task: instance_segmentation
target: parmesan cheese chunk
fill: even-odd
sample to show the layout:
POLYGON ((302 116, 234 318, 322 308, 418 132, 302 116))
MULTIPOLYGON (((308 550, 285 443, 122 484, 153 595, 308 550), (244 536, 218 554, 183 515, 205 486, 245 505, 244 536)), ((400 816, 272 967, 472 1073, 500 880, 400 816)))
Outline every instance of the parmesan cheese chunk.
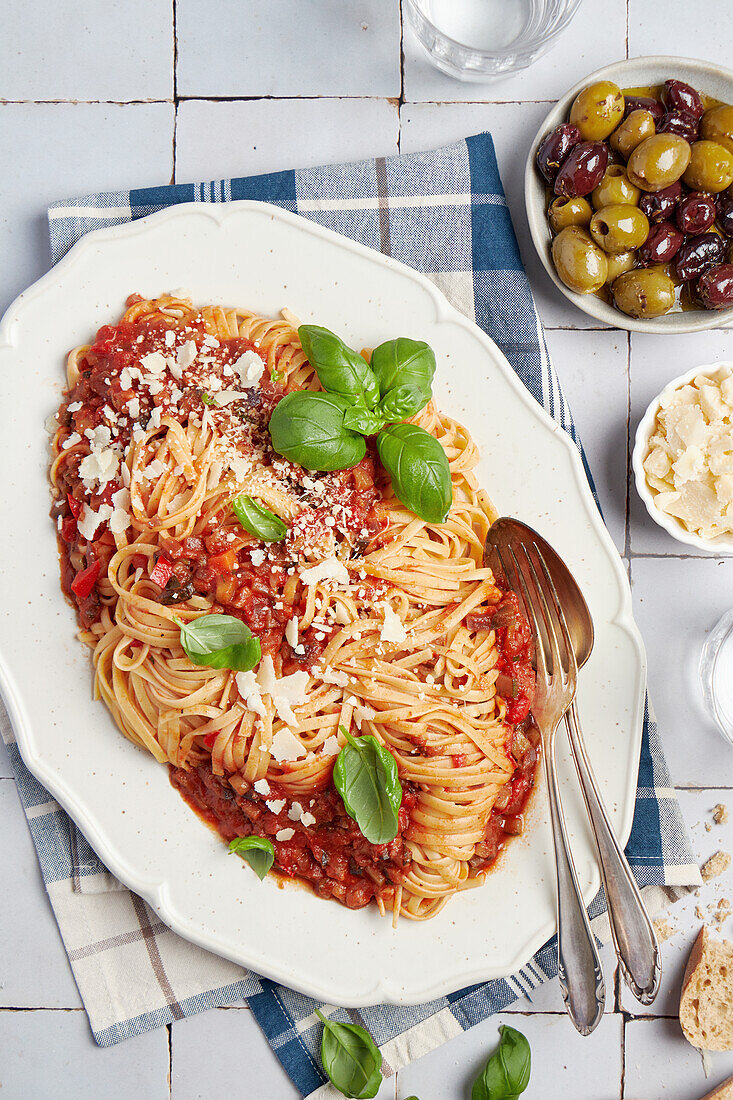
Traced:
POLYGON ((232 369, 239 378, 241 386, 245 389, 250 389, 258 384, 264 372, 265 366, 263 361, 257 353, 249 349, 241 355, 232 365, 232 369))
POLYGON ((296 760, 307 755, 307 750, 293 734, 290 730, 282 729, 277 732, 274 737, 270 747, 270 751, 273 757, 278 763, 296 760))
POLYGON ((300 577, 302 582, 308 586, 323 581, 332 581, 337 584, 348 585, 350 580, 348 571, 344 564, 335 557, 331 556, 311 567, 300 571, 300 577))
POLYGON ((381 629, 380 636, 382 641, 388 643, 400 644, 406 641, 407 635, 404 625, 391 606, 386 601, 383 605, 384 618, 384 622, 381 629))
POLYGON ((281 841, 286 841, 291 840, 295 833, 294 829, 290 828, 279 830, 276 834, 276 840, 281 841))
POLYGON ((323 754, 329 756, 336 755, 341 751, 341 746, 338 737, 334 735, 330 735, 325 741, 322 747, 323 754))
POLYGON ((254 784, 254 788, 255 792, 264 796, 269 795, 270 791, 270 785, 266 778, 257 780, 254 784))

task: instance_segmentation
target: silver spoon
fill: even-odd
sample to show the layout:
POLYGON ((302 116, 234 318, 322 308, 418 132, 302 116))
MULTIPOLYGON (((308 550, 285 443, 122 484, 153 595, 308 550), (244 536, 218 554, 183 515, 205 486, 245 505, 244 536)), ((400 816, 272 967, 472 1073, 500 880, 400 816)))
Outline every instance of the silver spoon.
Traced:
MULTIPOLYGON (((652 1003, 658 992, 661 976, 661 960, 655 932, 626 858, 614 834, 587 754, 576 705, 575 700, 565 713, 565 722, 598 852, 601 875, 606 896, 611 931, 623 978, 636 998, 644 1005, 652 1003)), ((538 546, 547 565, 564 611, 579 668, 588 660, 594 644, 593 622, 582 592, 563 560, 543 538, 530 527, 517 520, 502 517, 493 524, 487 537, 486 549, 510 535, 538 546)))

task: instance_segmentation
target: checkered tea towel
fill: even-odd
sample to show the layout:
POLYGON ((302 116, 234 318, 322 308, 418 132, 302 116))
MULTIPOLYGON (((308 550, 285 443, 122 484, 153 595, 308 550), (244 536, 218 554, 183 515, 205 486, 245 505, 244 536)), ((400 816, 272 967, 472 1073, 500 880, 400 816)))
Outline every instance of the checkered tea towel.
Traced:
MULTIPOLYGON (((553 368, 521 261, 496 163, 491 135, 481 134, 431 152, 231 180, 93 195, 54 205, 49 211, 52 257, 55 262, 88 230, 134 220, 176 203, 255 199, 278 205, 402 261, 430 277, 450 300, 494 339, 531 393, 579 444, 569 410, 553 368)), ((0 719, 50 898, 96 1040, 103 1046, 209 1008, 246 998, 283 1066, 304 1096, 336 1096, 324 1075, 318 1055, 321 1026, 314 1014, 316 1002, 192 946, 168 930, 140 898, 130 893, 106 871, 74 824, 23 766, 7 719, 0 719)), ((371 1031, 383 1054, 386 1075, 503 1008, 557 974, 555 945, 551 942, 510 979, 490 981, 413 1008, 382 1006, 348 1013, 330 1008, 337 1020, 358 1019, 371 1031)), ((635 817, 627 854, 652 912, 700 881, 670 781, 656 725, 646 710, 635 817)), ((601 893, 591 908, 594 929, 602 940, 610 937, 601 893)))

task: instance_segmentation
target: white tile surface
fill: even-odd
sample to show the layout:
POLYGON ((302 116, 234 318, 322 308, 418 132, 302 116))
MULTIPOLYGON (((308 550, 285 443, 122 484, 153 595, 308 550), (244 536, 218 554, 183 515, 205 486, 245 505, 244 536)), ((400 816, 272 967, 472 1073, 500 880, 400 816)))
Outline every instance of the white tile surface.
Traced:
POLYGON ((105 104, 0 104, 0 147, 13 150, 12 170, 0 172, 0 253, 5 258, 0 268, 0 316, 20 292, 43 274, 49 267, 47 205, 52 201, 90 192, 170 182, 172 165, 173 106, 169 104, 119 105, 105 104), (51 170, 48 150, 54 150, 51 170))
POLYGON ((626 427, 628 412, 628 344, 626 333, 616 331, 573 332, 558 330, 547 330, 548 347, 582 439, 594 477, 605 520, 620 553, 624 552, 626 520, 626 468, 627 462, 626 427))
POLYGON ((13 773, 7 749, 0 738, 0 778, 13 778, 13 773))
POLYGON ((660 1100, 697 1100, 733 1073, 733 1052, 715 1053, 710 1054, 711 1069, 708 1079, 705 1075, 700 1053, 684 1039, 677 1019, 655 1019, 651 1020, 634 1020, 627 1023, 625 1030, 625 1080, 623 1097, 660 1100))
POLYGON ((487 130, 492 134, 504 188, 521 254, 543 324, 549 328, 600 328, 599 322, 572 306, 554 285, 542 266, 529 233, 524 202, 524 173, 528 150, 548 109, 548 103, 421 103, 404 105, 401 109, 401 151, 408 152, 433 148, 487 130))
POLYGON ((179 106, 176 136, 176 179, 180 182, 230 177, 308 167, 330 162, 362 158, 368 148, 371 155, 392 155, 398 151, 399 118, 397 105, 385 99, 303 99, 275 100, 270 99, 216 103, 200 100, 186 101, 179 106), (236 135, 237 140, 222 144, 221 133, 236 135))
POLYGON ((107 0, 86 5, 59 3, 26 3, 22 0, 5 0, 2 6, 3 31, 0 37, 0 100, 105 100, 118 101, 163 99, 172 97, 173 6, 170 0, 107 0))
POLYGON ((727 0, 711 0, 702 8, 693 9, 683 0, 669 0, 662 5, 648 0, 629 0, 629 32, 628 55, 632 57, 646 54, 694 57, 731 68, 731 7, 727 0))
POLYGON ((98 1047, 93 1041, 85 1013, 78 1011, 30 1011, 14 1013, 0 1012, 0 1090, 4 1100, 143 1100, 169 1100, 168 1071, 169 1056, 167 1031, 162 1028, 104 1049, 98 1047))
POLYGON ((673 782, 678 786, 733 786, 733 752, 703 708, 697 669, 701 649, 707 635, 725 610, 733 606, 733 560, 638 558, 631 562, 632 590, 635 616, 647 648, 650 697, 658 718, 673 782))
POLYGON ((171 1025, 171 1061, 172 1079, 171 1100, 210 1100, 214 1097, 247 1095, 245 1082, 256 1083, 257 1096, 291 1100, 300 1096, 278 1061, 249 1009, 214 1009, 171 1025))
MULTIPOLYGON (((674 907, 666 918, 666 922, 674 932, 673 936, 661 944, 662 966, 662 981, 659 994, 651 1006, 641 1006, 622 985, 621 1006, 625 1011, 637 1016, 655 1015, 672 1017, 677 1015, 683 975, 691 947, 704 921, 729 938, 733 933, 733 920, 729 919, 719 924, 715 917, 718 901, 726 897, 733 905, 733 872, 729 869, 726 873, 703 885, 698 895, 693 895, 674 907)), ((700 866, 718 850, 733 852, 733 792, 716 792, 693 790, 679 790, 679 798, 684 818, 690 832, 696 857, 700 866), (729 822, 719 825, 713 821, 713 809, 719 801, 729 808, 729 822)))
POLYGON ((219 0, 214 14, 209 0, 177 0, 178 94, 188 96, 398 96, 400 91, 399 0, 326 0, 307 4, 297 0, 219 0))
POLYGON ((532 1015, 502 1014, 490 1018, 451 1040, 450 1044, 427 1055, 398 1073, 398 1097, 414 1093, 422 1100, 459 1100, 470 1095, 471 1084, 499 1042, 499 1024, 507 1024, 521 1031, 531 1043, 532 1071, 528 1088, 522 1095, 523 1100, 606 1100, 619 1095, 621 1075, 621 1018, 617 1015, 604 1017, 596 1031, 589 1037, 583 1038, 573 1029, 564 1015, 532 1015))
MULTIPOLYGON (((649 404, 672 379, 696 367, 720 361, 733 359, 733 330, 726 329, 695 334, 683 334, 672 337, 655 338, 648 334, 631 334, 631 398, 630 447, 633 448, 637 427, 649 404)), ((679 542, 652 520, 640 498, 632 477, 631 486, 631 551, 638 554, 690 555, 711 558, 706 552, 679 542)))
MULTIPOLYGON (((599 26, 599 5, 592 1, 581 5, 572 22, 546 55, 529 68, 497 81, 484 84, 458 82, 433 68, 407 20, 404 33, 405 67, 405 98, 410 101, 556 100, 570 87, 590 72, 626 56, 626 0, 605 0, 602 7, 602 30, 599 26)), ((647 5, 652 10, 657 10, 657 3, 647 5)))

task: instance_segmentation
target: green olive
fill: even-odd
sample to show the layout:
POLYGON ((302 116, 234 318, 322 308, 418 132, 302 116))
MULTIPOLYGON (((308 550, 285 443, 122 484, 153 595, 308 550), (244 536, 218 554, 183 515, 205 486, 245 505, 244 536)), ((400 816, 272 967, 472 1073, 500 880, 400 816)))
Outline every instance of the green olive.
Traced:
POLYGON ((578 126, 584 141, 601 141, 610 135, 622 119, 625 107, 625 101, 620 89, 615 83, 608 81, 600 81, 581 91, 577 96, 571 108, 569 122, 578 126))
POLYGON ((645 139, 655 134, 655 124, 653 115, 647 110, 639 109, 631 112, 621 123, 610 137, 609 144, 614 151, 627 159, 636 147, 645 139))
POLYGON ((633 268, 635 261, 635 253, 631 251, 607 255, 607 276, 606 283, 609 287, 618 276, 633 268))
POLYGON ((638 207, 627 204, 614 204, 604 207, 595 213, 590 224, 590 234, 597 245, 609 253, 626 252, 640 247, 646 240, 649 230, 648 218, 638 207))
POLYGON ((662 267, 650 267, 630 270, 618 276, 612 287, 614 303, 618 309, 630 316, 638 318, 648 318, 660 316, 667 313, 675 303, 675 284, 662 267))
POLYGON ((733 183, 733 154, 724 146, 714 141, 700 140, 692 144, 690 162, 683 176, 684 183, 693 190, 715 193, 721 192, 733 183))
POLYGON ((613 164, 608 167, 602 180, 592 193, 592 199, 595 209, 615 204, 624 204, 637 205, 641 194, 640 189, 629 181, 624 166, 613 164))
POLYGON ((702 139, 710 140, 724 146, 729 152, 733 153, 733 105, 722 104, 706 111, 701 120, 699 133, 702 139))
POLYGON ((578 226, 569 226, 561 231, 552 241, 552 257, 559 278, 569 289, 582 294, 595 292, 605 284, 607 273, 607 260, 605 254, 593 241, 585 229, 578 226))
POLYGON ((664 189, 680 179, 690 162, 691 152, 689 143, 676 134, 663 133, 653 135, 643 140, 632 152, 627 163, 627 175, 631 182, 645 191, 654 192, 664 189))
POLYGON ((587 227, 590 223, 593 211, 587 199, 583 197, 567 197, 561 196, 554 199, 549 208, 548 215, 551 228, 554 233, 558 233, 563 229, 569 226, 578 226, 587 227))

